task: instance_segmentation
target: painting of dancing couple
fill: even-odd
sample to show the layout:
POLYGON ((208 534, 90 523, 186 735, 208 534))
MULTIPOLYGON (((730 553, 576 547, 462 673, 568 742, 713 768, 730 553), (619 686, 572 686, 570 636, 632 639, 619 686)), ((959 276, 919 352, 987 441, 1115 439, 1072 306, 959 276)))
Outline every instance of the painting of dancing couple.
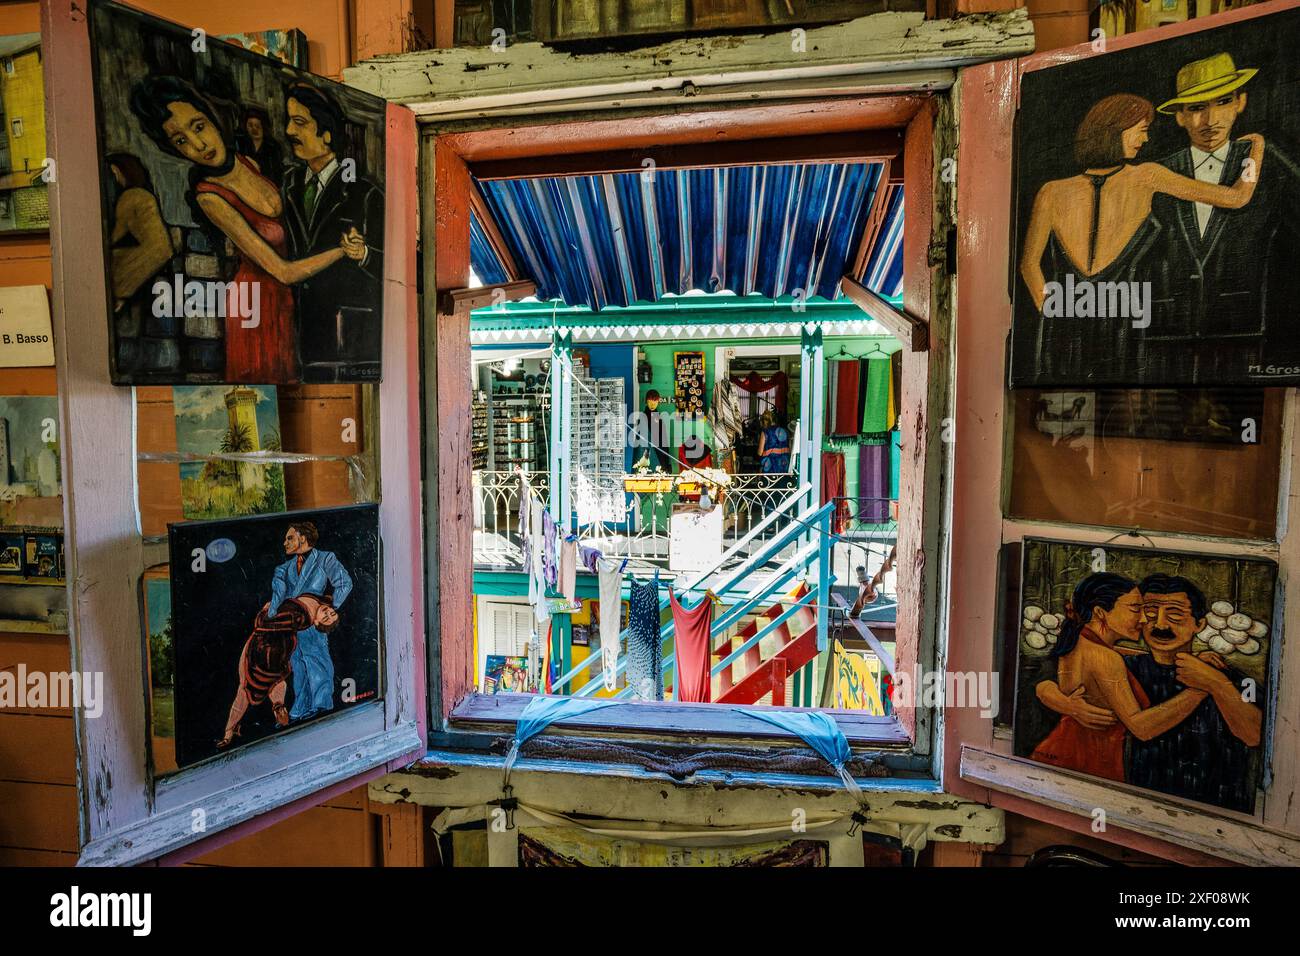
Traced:
POLYGON ((385 102, 222 41, 112 3, 94 2, 90 9, 111 346, 110 369, 115 384, 279 384, 379 381, 385 204, 385 102))
POLYGON ((1253 813, 1263 762, 1268 693, 1274 677, 1270 670, 1276 565, 1269 561, 1025 539, 1015 718, 1015 753, 1035 761, 1246 814, 1253 813))
POLYGON ((181 522, 169 526, 176 761, 182 767, 379 697, 378 506, 358 506, 224 520, 181 522))
POLYGON ((1024 75, 1016 120, 1011 387, 1300 385, 1300 269, 1300 94, 1300 10, 1291 10, 1126 49, 1100 53, 1024 75))

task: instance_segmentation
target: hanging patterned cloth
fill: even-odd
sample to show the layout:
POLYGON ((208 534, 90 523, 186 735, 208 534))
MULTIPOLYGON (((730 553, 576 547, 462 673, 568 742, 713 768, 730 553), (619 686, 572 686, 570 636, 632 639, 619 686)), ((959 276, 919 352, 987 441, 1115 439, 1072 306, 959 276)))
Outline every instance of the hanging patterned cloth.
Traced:
POLYGON ((664 694, 662 667, 662 646, 660 634, 660 611, 658 593, 658 572, 655 578, 643 585, 634 579, 630 580, 630 614, 628 634, 628 682, 632 690, 633 699, 662 701, 664 694))
POLYGON ((715 440, 715 449, 719 461, 725 461, 743 430, 743 421, 740 404, 739 389, 728 376, 719 376, 714 386, 713 397, 713 416, 711 424, 715 440))

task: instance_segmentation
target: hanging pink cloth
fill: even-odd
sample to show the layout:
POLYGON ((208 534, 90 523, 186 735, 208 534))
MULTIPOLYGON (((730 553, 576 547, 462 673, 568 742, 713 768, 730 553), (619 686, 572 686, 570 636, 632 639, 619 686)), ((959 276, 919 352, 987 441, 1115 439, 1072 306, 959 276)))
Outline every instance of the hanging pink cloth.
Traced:
POLYGON ((675 701, 701 703, 711 702, 711 633, 713 600, 707 595, 693 608, 687 610, 677 600, 670 586, 669 595, 675 630, 674 643, 677 679, 673 695, 675 701))

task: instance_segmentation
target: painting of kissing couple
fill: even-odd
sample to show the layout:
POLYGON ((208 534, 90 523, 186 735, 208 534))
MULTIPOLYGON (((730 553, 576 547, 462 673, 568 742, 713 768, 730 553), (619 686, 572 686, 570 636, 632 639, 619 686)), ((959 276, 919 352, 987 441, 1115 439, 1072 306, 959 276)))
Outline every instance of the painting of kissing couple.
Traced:
POLYGON ((94 2, 90 14, 108 278, 113 382, 120 384, 371 382, 380 380, 385 194, 385 102, 219 40, 112 3, 94 2))
POLYGON ((1300 162, 1300 60, 1293 52, 1300 40, 1300 9, 1089 56, 1023 75, 1016 121, 1011 387, 1290 385, 1300 383, 1300 333, 1293 316, 1300 289, 1300 162))
POLYGON ((169 526, 176 758, 180 768, 379 696, 378 506, 358 506, 225 520, 181 522, 169 526))
POLYGON ((1253 813, 1262 765, 1270 669, 1276 565, 1268 561, 1026 539, 1024 549, 1015 724, 1015 753, 1040 762, 1244 813, 1253 813))

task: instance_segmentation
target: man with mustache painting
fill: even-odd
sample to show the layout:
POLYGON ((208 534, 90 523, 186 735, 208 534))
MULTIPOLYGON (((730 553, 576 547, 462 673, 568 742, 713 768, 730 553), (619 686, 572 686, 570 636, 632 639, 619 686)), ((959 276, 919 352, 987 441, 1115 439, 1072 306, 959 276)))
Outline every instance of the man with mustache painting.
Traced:
POLYGON ((1222 670, 1190 653, 1193 638, 1206 627, 1207 601, 1198 587, 1186 578, 1158 573, 1144 578, 1138 586, 1143 596, 1143 638, 1151 653, 1126 657, 1127 666, 1155 706, 1189 688, 1202 690, 1208 695, 1186 719, 1173 728, 1149 740, 1130 739, 1126 774, 1129 784, 1249 813, 1254 805, 1253 777, 1249 771, 1250 751, 1259 746, 1262 735, 1262 710, 1243 695, 1243 676, 1230 667, 1222 670))
POLYGON ((380 364, 384 201, 383 190, 359 173, 354 162, 343 155, 348 139, 347 119, 333 98, 313 85, 297 82, 286 91, 286 137, 299 164, 287 169, 281 187, 290 241, 297 255, 307 256, 345 237, 349 256, 301 283, 294 292, 303 380, 307 382, 378 380, 380 364))

